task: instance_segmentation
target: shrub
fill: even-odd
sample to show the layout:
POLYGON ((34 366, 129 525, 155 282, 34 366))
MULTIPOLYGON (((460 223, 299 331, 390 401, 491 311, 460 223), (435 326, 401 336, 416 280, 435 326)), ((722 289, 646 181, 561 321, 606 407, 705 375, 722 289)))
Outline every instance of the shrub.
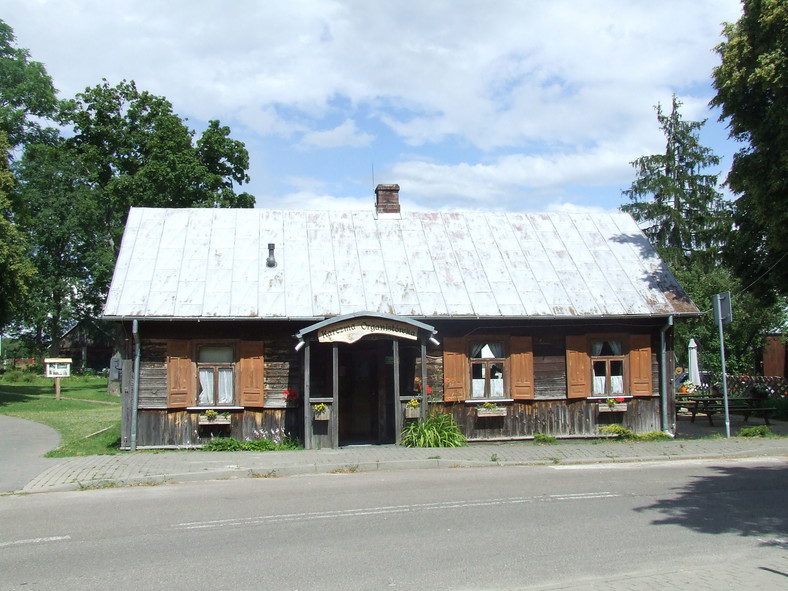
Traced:
POLYGON ((276 444, 268 439, 263 439, 244 441, 232 438, 214 438, 208 443, 203 445, 201 449, 204 451, 252 451, 256 452, 265 451, 277 451, 298 449, 300 447, 298 443, 289 439, 289 443, 276 444))
POLYGON ((440 413, 435 413, 426 420, 413 422, 406 426, 402 433, 402 444, 407 447, 459 447, 467 445, 467 441, 451 415, 440 413))
POLYGON ((533 439, 534 443, 540 445, 551 444, 556 443, 557 440, 556 437, 551 436, 541 433, 535 433, 533 439))
POLYGON ((618 424, 611 424, 600 427, 599 431, 604 434, 617 436, 619 440, 634 441, 654 441, 667 440, 671 439, 670 436, 660 431, 654 431, 641 434, 636 434, 618 424))
POLYGON ((738 436, 743 437, 771 437, 775 435, 768 426, 764 425, 757 426, 747 427, 740 429, 738 436))

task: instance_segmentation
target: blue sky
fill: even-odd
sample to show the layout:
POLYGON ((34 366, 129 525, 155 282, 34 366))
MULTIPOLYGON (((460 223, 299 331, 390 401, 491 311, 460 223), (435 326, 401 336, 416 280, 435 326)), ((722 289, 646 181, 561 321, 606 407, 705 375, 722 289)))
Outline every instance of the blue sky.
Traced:
POLYGON ((106 78, 113 85, 124 78, 171 101, 175 110, 199 133, 210 119, 220 119, 249 150, 251 183, 242 188, 256 196, 258 206, 287 209, 362 209, 372 207, 375 183, 399 183, 403 209, 551 211, 573 209, 614 209, 623 203, 621 193, 633 181, 632 159, 664 150, 664 138, 658 130, 654 104, 669 105, 673 93, 679 95, 686 120, 709 119, 701 138, 723 158, 719 171, 723 180, 736 147, 707 103, 712 98, 711 73, 719 58, 712 48, 721 41, 722 23, 739 19, 740 0, 664 0, 657 2, 622 0, 417 0, 304 0, 215 2, 200 0, 28 0, 6 4, 1 17, 14 29, 19 46, 29 48, 33 59, 43 62, 64 99, 106 78))

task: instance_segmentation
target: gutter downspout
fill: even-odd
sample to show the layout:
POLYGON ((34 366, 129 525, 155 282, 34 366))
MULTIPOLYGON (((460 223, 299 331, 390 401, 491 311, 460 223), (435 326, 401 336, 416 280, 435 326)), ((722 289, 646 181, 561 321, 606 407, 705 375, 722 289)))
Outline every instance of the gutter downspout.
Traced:
POLYGON ((675 428, 672 432, 668 423, 668 389, 666 335, 667 331, 673 326, 673 315, 668 317, 667 323, 660 331, 660 351, 661 361, 660 365, 661 369, 660 389, 661 409, 661 421, 662 431, 672 437, 675 437, 675 428))
POLYGON ((141 348, 139 334, 138 320, 133 320, 132 329, 134 348, 134 360, 132 400, 131 419, 131 428, 130 451, 136 451, 137 441, 137 429, 138 409, 140 366, 141 348))

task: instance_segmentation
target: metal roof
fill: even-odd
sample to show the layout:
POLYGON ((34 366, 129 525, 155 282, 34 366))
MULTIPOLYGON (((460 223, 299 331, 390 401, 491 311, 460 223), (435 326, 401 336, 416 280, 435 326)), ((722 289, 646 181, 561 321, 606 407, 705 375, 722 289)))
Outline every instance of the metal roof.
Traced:
POLYGON ((403 213, 397 218, 377 219, 372 212, 286 211, 255 209, 167 209, 131 208, 104 312, 105 318, 192 319, 319 319, 362 311, 422 318, 537 318, 659 316, 699 313, 628 213, 403 213), (267 267, 268 243, 274 243, 277 267, 267 267))

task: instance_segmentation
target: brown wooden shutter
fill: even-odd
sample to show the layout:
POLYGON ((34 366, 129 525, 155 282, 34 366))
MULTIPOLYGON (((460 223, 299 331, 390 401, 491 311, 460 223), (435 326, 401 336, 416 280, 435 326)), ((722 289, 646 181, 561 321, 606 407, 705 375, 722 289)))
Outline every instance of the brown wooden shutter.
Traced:
POLYGON ((590 360, 588 352, 588 346, 587 337, 584 335, 574 336, 566 336, 567 385, 567 392, 568 398, 586 398, 590 393, 590 360))
POLYGON ((511 391, 512 398, 520 400, 534 399, 534 389, 533 344, 532 337, 512 337, 510 340, 510 357, 511 379, 512 386, 511 391))
POLYGON ((240 347, 239 377, 240 393, 240 402, 242 406, 251 407, 264 407, 264 345, 262 341, 242 341, 240 347))
POLYGON ((183 340, 169 340, 167 347, 167 378, 168 408, 184 408, 194 404, 195 380, 193 365, 190 353, 191 349, 190 342, 183 340))
POLYGON ((629 378, 630 394, 633 396, 649 396, 653 395, 652 378, 651 337, 647 334, 632 334, 630 338, 629 367, 629 378))
POLYGON ((469 375, 470 371, 468 361, 464 339, 460 338, 450 338, 443 338, 444 353, 443 358, 444 384, 444 397, 445 401, 461 401, 467 398, 469 375))

